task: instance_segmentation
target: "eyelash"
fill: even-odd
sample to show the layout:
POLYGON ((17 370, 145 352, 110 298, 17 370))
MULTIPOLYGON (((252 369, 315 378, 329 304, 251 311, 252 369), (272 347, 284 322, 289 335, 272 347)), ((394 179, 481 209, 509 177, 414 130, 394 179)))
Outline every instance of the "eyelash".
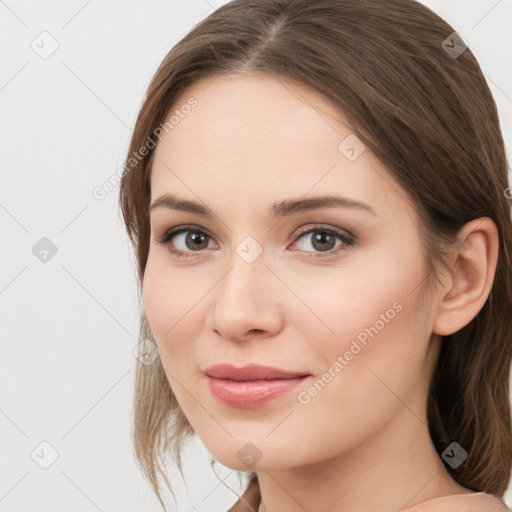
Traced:
MULTIPOLYGON (((293 241, 293 243, 307 235, 313 232, 325 232, 333 235, 344 243, 338 247, 329 251, 319 252, 308 257, 312 258, 319 258, 333 256, 342 251, 351 250, 356 243, 355 237, 347 235, 339 230, 332 228, 315 227, 299 233, 293 241)), ((172 254, 178 258, 197 257, 193 253, 201 253, 204 249, 197 251, 183 251, 179 249, 172 248, 170 245, 172 238, 184 232, 193 231, 205 234, 211 239, 213 238, 206 230, 199 229, 195 226, 188 225, 169 229, 161 238, 156 240, 157 243, 164 245, 169 245, 168 249, 172 254)), ((304 252, 310 253, 313 251, 305 251, 304 252)))

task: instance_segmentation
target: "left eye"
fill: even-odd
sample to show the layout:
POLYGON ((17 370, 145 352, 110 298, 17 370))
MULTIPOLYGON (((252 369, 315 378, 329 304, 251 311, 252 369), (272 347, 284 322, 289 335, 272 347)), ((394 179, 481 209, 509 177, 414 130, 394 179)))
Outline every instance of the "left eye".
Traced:
MULTIPOLYGON (((162 238, 156 240, 158 243, 169 246, 169 251, 177 257, 194 257, 193 252, 199 252, 210 247, 208 241, 212 241, 212 237, 207 232, 192 226, 185 226, 178 228, 172 228, 165 233, 162 238), (175 248, 176 241, 182 243, 183 249, 175 248)), ((355 242, 355 238, 333 228, 314 227, 306 231, 301 232, 294 238, 294 244, 308 238, 308 235, 315 235, 310 238, 310 243, 314 251, 300 249, 304 252, 316 252, 325 253, 326 256, 332 255, 340 251, 349 249, 355 242), (335 246, 337 240, 341 243, 335 246)), ((323 257, 324 254, 314 254, 309 257, 323 257)))
POLYGON ((300 242, 309 238, 311 246, 315 249, 321 252, 328 252, 328 254, 336 253, 339 251, 332 251, 336 247, 343 246, 347 247, 354 243, 354 239, 351 237, 337 230, 333 229, 320 228, 316 227, 308 230, 300 234, 295 238, 296 242, 300 242), (335 245, 338 239, 341 243, 337 246, 335 245), (311 237, 307 236, 309 235, 314 235, 311 237))

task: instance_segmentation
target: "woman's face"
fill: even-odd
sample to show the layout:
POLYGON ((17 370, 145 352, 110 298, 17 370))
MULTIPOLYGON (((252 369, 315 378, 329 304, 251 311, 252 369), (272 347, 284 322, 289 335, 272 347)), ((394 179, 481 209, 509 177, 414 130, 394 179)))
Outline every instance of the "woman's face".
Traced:
POLYGON ((416 210, 410 198, 373 155, 348 129, 333 104, 311 89, 272 78, 255 76, 208 79, 196 83, 179 98, 173 109, 173 128, 164 134, 155 151, 151 180, 151 204, 167 194, 198 207, 193 211, 178 210, 162 203, 151 210, 151 242, 143 286, 144 305, 170 384, 185 415, 211 454, 225 466, 240 470, 277 469, 314 463, 345 453, 379 435, 387 425, 398 430, 422 417, 430 375, 436 360, 439 336, 432 336, 435 303, 425 300, 426 271, 416 210), (217 364, 270 366, 307 377, 261 381, 261 375, 240 375, 241 381, 207 377, 205 370, 217 364), (186 226, 189 230, 170 237, 167 244, 157 243, 171 228, 186 226), (329 206, 313 199, 332 195, 345 200, 329 206), (203 208, 211 211, 210 217, 199 213, 203 208), (292 204, 307 201, 301 208, 292 204), (185 254, 178 258, 175 249, 185 254))

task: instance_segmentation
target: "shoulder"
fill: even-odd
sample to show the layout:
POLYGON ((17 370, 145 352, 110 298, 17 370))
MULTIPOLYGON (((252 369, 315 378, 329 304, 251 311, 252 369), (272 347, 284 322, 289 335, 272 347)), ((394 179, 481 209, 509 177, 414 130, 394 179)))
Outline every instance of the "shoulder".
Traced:
POLYGON ((483 492, 473 492, 473 493, 453 495, 435 498, 426 501, 410 508, 402 510, 401 512, 512 512, 501 499, 494 495, 483 492))

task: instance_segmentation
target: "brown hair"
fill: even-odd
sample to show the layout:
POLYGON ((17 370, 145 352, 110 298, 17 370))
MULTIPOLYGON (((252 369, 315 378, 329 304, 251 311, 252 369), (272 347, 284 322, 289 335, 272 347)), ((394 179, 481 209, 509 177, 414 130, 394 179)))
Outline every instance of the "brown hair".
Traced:
MULTIPOLYGON (((449 54, 443 41, 448 40, 453 48, 453 28, 428 8, 412 0, 235 0, 217 9, 182 38, 165 57, 151 81, 135 125, 120 187, 120 204, 127 231, 136 252, 140 295, 150 240, 150 227, 147 209, 150 199, 150 179, 153 150, 134 162, 130 158, 151 140, 156 128, 164 123, 176 99, 186 88, 200 78, 261 73, 308 85, 335 102, 350 124, 354 133, 367 145, 414 200, 420 219, 422 240, 430 278, 439 279, 436 269, 445 264, 446 248, 457 242, 457 232, 469 220, 486 216, 494 221, 499 231, 499 256, 493 285, 485 305, 468 325, 448 337, 444 335, 439 359, 432 378, 427 408, 430 434, 439 454, 455 440, 470 454, 457 469, 448 468, 456 481, 465 487, 502 496, 509 482, 512 459, 512 433, 509 397, 509 379, 512 345, 512 232, 510 203, 507 197, 507 159, 496 106, 477 61, 468 47, 459 55, 449 54)), ((161 502, 158 474, 170 486, 164 471, 165 454, 173 453, 181 470, 180 445, 194 431, 176 401, 159 359, 153 366, 137 365, 133 433, 136 458, 161 502)), ((144 311, 141 312, 140 339, 153 339, 144 311)))

